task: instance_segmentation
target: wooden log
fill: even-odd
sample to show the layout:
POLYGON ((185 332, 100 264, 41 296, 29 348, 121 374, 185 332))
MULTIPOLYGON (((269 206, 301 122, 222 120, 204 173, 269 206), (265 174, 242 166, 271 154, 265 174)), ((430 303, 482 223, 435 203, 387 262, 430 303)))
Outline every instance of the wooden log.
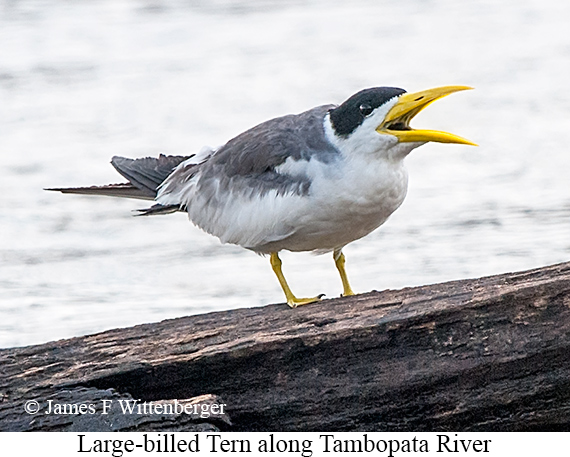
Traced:
POLYGON ((142 430, 331 431, 439 431, 570 430, 570 262, 529 271, 399 290, 389 290, 330 300, 294 309, 282 304, 197 315, 22 348, 0 350, 0 430, 142 430), (60 417, 44 413, 50 399, 62 403, 86 403, 110 400, 181 401, 204 395, 209 396, 187 401, 226 404, 225 413, 209 419, 182 414, 176 417, 130 417, 118 411, 114 422, 99 414, 70 414, 60 417), (37 400, 42 410, 34 416, 23 412, 26 401, 37 400))

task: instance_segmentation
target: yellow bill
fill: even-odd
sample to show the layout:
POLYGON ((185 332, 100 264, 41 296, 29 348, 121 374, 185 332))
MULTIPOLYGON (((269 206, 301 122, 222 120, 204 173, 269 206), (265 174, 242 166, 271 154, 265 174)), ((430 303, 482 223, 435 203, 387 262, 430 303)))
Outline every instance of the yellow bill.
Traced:
POLYGON ((433 102, 452 93, 473 88, 465 86, 446 86, 413 93, 405 93, 399 97, 398 101, 394 107, 389 111, 383 123, 376 128, 378 133, 389 134, 397 137, 400 142, 428 142, 453 143, 477 146, 476 144, 464 138, 450 133, 432 130, 417 129, 412 129, 409 125, 411 119, 417 115, 420 111, 433 102))

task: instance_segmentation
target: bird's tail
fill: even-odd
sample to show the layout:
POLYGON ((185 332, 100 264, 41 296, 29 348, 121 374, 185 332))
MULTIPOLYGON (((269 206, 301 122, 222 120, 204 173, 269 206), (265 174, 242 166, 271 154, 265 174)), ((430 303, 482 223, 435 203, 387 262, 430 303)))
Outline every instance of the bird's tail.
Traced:
MULTIPOLYGON (((118 172, 130 182, 126 183, 114 184, 99 186, 68 188, 50 188, 45 190, 57 191, 76 194, 108 196, 149 200, 154 200, 157 194, 157 190, 160 185, 172 172, 178 165, 192 156, 166 156, 162 154, 157 158, 150 158, 132 159, 116 156, 112 158, 111 163, 118 172)), ((180 210, 178 205, 157 205, 141 211, 141 215, 164 214, 180 210)))

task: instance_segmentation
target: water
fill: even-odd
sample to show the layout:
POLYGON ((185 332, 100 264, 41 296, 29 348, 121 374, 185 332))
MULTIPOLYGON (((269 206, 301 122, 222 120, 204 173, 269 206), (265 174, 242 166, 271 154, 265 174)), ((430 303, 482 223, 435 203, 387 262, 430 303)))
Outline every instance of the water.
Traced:
MULTIPOLYGON (((101 184, 121 181, 108 162, 113 155, 190 154, 207 144, 218 145, 262 120, 326 103, 339 103, 361 88, 392 84, 413 91, 448 84, 473 85, 477 90, 454 95, 431 106, 414 120, 414 126, 447 130, 480 143, 480 148, 429 143, 409 156, 410 186, 407 200, 383 228, 345 248, 348 271, 355 291, 395 288, 519 270, 570 260, 570 92, 567 80, 570 73, 570 3, 552 0, 455 2, 451 1, 234 1, 0 1, 0 347, 19 346, 196 313, 284 301, 267 260, 234 246, 225 246, 192 226, 182 214, 152 218, 132 218, 132 211, 146 202, 62 195, 43 191, 44 187, 101 184)), ((337 296, 342 289, 330 257, 284 253, 284 270, 296 294, 337 296)))

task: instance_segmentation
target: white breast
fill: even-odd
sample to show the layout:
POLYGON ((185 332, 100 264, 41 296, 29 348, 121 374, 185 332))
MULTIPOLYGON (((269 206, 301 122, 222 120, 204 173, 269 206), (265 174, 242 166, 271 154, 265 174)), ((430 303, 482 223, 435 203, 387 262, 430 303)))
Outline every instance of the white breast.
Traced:
POLYGON ((287 218, 287 225, 296 227, 294 231, 288 236, 267 246, 263 246, 263 251, 283 249, 294 251, 329 251, 343 246, 370 233, 384 223, 387 219, 402 203, 407 191, 407 173, 401 161, 389 162, 382 160, 370 161, 360 157, 345 157, 337 162, 328 164, 312 161, 305 168, 312 180, 311 189, 309 196, 297 198, 296 206, 287 218))

